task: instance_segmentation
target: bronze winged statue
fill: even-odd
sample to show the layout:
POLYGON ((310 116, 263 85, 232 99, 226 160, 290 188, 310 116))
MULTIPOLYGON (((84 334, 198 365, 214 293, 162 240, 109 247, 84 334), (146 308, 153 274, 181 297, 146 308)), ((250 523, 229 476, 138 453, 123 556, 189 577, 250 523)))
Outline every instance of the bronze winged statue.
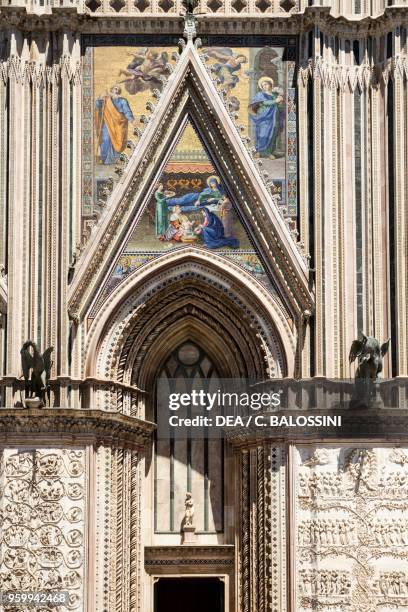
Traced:
POLYGON ((375 384, 378 380, 383 368, 383 358, 389 350, 390 338, 382 344, 374 337, 367 336, 361 331, 361 339, 354 340, 351 346, 349 357, 349 364, 353 363, 357 358, 358 364, 355 375, 355 387, 351 404, 353 408, 362 407, 369 407, 373 400, 375 395, 375 384))
POLYGON ((36 344, 31 341, 26 341, 20 351, 22 368, 25 384, 25 398, 39 398, 44 404, 49 394, 50 389, 49 382, 50 376, 53 363, 51 357, 53 351, 53 347, 47 348, 42 355, 36 344))
POLYGON ((350 365, 358 357, 358 367, 356 373, 356 378, 370 378, 373 380, 377 380, 379 374, 381 373, 383 365, 383 358, 388 351, 390 342, 390 338, 381 345, 378 340, 373 337, 367 336, 363 333, 361 333, 362 339, 353 341, 349 355, 349 359, 350 365))

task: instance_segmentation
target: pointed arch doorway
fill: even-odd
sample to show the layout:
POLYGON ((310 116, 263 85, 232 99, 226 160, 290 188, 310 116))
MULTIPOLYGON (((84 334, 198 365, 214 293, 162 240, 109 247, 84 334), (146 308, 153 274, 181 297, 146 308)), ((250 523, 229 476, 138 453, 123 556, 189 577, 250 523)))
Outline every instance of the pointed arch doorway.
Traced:
MULTIPOLYGON (((235 457, 231 449, 223 440, 201 439, 171 439, 155 440, 145 485, 151 489, 144 502, 152 507, 150 531, 145 540, 145 568, 150 578, 150 588, 146 595, 146 609, 165 610, 172 589, 177 589, 177 600, 171 600, 171 605, 178 604, 181 610, 197 609, 198 601, 203 609, 223 612, 234 609, 235 585, 235 540, 238 521, 236 497, 235 457), (184 542, 182 528, 186 492, 191 492, 194 500, 195 542, 189 545, 184 542), (204 595, 197 598, 201 587, 204 595), (196 589, 190 586, 197 580, 196 589)), ((231 283, 224 291, 216 284, 208 264, 203 275, 191 263, 177 272, 178 279, 165 286, 157 297, 157 312, 153 306, 153 299, 146 306, 145 316, 151 326, 149 335, 140 342, 144 357, 134 361, 141 366, 133 371, 132 383, 148 390, 154 389, 158 378, 165 379, 168 394, 176 389, 178 393, 189 392, 193 380, 195 388, 215 389, 222 378, 264 378, 268 376, 266 353, 262 340, 263 334, 272 350, 280 373, 285 374, 285 361, 278 347, 279 340, 269 321, 269 331, 265 320, 262 324, 264 306, 254 309, 254 302, 239 302, 246 298, 245 291, 238 291, 231 283), (152 322, 157 315, 156 325, 152 322)), ((146 407, 146 420, 157 421, 157 398, 149 394, 146 407)))
MULTIPOLYGON (((190 247, 173 253, 147 266, 145 271, 125 283, 113 294, 111 304, 92 331, 95 337, 95 349, 90 342, 87 372, 114 379, 121 385, 120 393, 110 389, 97 390, 90 399, 92 405, 107 406, 132 417, 154 421, 156 408, 154 390, 157 379, 164 372, 168 378, 195 376, 205 383, 218 377, 256 379, 293 375, 295 348, 295 337, 278 304, 258 281, 228 260, 190 247), (128 390, 143 390, 128 400, 124 392, 128 390)), ((138 484, 139 514, 135 515, 134 542, 140 543, 140 569, 144 578, 140 596, 143 600, 143 609, 154 610, 154 582, 159 578, 191 577, 215 578, 225 581, 225 610, 234 610, 235 584, 235 544, 238 525, 236 461, 231 449, 225 447, 223 454, 192 444, 190 450, 182 443, 171 452, 169 440, 165 449, 147 445, 141 458, 138 484), (193 489, 195 500, 196 542, 186 546, 180 526, 184 515, 184 498, 189 488, 193 489)))

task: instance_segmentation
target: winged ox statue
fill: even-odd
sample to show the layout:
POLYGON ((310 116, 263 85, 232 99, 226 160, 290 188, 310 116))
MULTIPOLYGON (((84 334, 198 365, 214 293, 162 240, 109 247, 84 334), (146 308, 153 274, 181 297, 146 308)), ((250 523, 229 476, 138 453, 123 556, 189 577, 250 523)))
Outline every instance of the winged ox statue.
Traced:
POLYGON ((23 375, 25 383, 25 398, 38 398, 45 404, 46 399, 49 395, 50 388, 49 383, 50 376, 53 363, 51 358, 51 354, 54 350, 52 346, 45 350, 42 355, 36 344, 30 340, 24 343, 20 352, 23 375))
POLYGON ((357 359, 358 363, 355 375, 355 388, 351 404, 353 408, 360 407, 369 407, 376 395, 375 384, 379 379, 379 375, 382 371, 383 367, 383 358, 389 350, 390 338, 382 344, 374 337, 367 336, 361 331, 361 339, 354 340, 351 346, 349 357, 349 363, 351 364, 357 359))

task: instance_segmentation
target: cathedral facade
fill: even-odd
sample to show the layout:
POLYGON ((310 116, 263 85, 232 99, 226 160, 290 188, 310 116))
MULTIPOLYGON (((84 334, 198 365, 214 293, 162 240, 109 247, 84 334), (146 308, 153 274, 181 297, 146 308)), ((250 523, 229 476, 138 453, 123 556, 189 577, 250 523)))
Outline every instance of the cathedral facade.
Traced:
MULTIPOLYGON (((407 264, 408 258, 408 114, 407 5, 381 0, 57 0, 0 0, 0 518, 0 592, 63 594, 63 599, 34 604, 37 611, 116 612, 202 611, 223 612, 363 612, 408 610, 408 346, 407 264), (224 438, 159 436, 160 394, 186 390, 191 382, 211 389, 220 380, 255 380, 263 389, 282 388, 286 403, 273 411, 281 426, 272 428, 233 426, 224 438), (355 402, 353 376, 370 378, 368 346, 376 355, 375 376, 383 369, 369 402, 355 402), (341 416, 341 426, 324 426, 329 415, 341 416), (323 417, 310 428, 303 414, 323 417)), ((4 610, 34 609, 9 600, 4 610)))

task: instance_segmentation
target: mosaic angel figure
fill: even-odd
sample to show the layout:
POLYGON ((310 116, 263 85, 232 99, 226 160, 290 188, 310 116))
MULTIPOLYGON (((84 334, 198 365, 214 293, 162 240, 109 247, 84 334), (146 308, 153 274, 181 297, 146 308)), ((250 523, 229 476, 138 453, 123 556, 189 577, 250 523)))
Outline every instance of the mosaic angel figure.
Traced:
POLYGON ((125 80, 118 82, 123 84, 127 92, 132 95, 145 90, 162 89, 165 77, 169 75, 171 71, 171 67, 168 61, 168 53, 164 51, 160 52, 151 48, 146 48, 129 54, 132 58, 125 70, 119 70, 119 76, 125 76, 125 80))
POLYGON ((218 60, 211 68, 212 72, 214 72, 221 84, 229 91, 235 87, 239 81, 238 73, 243 64, 247 63, 247 57, 243 54, 239 53, 235 53, 232 49, 223 47, 218 47, 216 48, 210 48, 205 51, 208 56, 218 60))

